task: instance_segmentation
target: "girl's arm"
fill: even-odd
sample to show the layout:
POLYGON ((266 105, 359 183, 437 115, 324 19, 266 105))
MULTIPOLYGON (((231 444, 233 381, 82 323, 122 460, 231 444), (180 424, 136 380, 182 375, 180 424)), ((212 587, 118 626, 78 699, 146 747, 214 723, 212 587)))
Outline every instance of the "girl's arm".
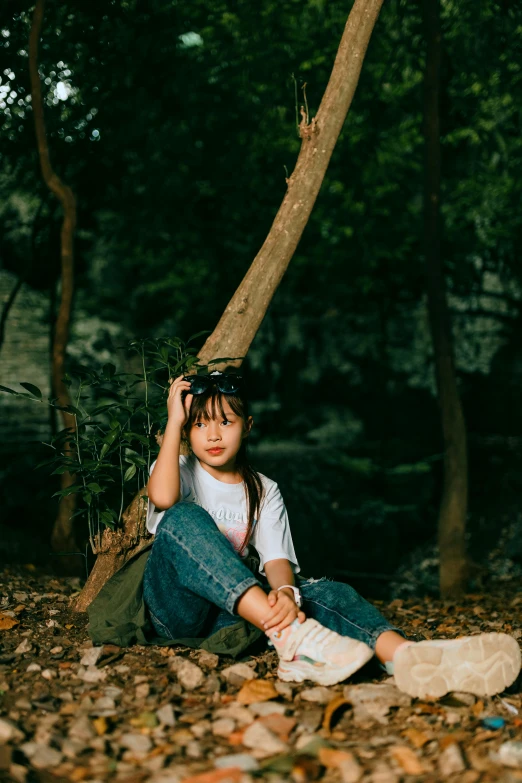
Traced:
POLYGON ((180 500, 180 478, 179 459, 182 430, 188 420, 189 413, 193 395, 187 394, 183 401, 182 392, 190 389, 190 383, 184 380, 182 375, 174 381, 170 380, 169 396, 167 402, 168 420, 157 460, 147 486, 147 496, 158 510, 168 509, 180 500))
MULTIPOLYGON (((272 589, 277 590, 278 587, 282 585, 295 585, 294 573, 289 561, 286 559, 275 559, 265 563, 264 568, 267 579, 272 589)), ((293 591, 289 589, 280 591, 289 594, 293 599, 294 597, 293 591)))

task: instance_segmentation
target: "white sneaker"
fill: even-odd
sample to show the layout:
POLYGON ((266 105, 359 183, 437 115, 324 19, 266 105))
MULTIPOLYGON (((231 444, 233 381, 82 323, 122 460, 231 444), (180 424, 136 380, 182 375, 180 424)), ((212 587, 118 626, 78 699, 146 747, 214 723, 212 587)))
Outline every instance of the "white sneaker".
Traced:
POLYGON ((340 635, 322 625, 314 619, 308 618, 301 624, 294 620, 283 644, 278 641, 283 633, 270 636, 280 657, 280 661, 277 673, 280 680, 299 682, 308 679, 322 685, 332 685, 342 681, 362 667, 374 654, 372 649, 364 643, 348 637, 340 635))
POLYGON ((501 633, 490 633, 450 640, 428 640, 401 647, 395 655, 393 662, 394 676, 398 688, 414 697, 421 698, 429 697, 438 698, 451 691, 469 692, 478 696, 489 696, 501 692, 516 680, 521 667, 521 653, 517 641, 511 636, 501 633))

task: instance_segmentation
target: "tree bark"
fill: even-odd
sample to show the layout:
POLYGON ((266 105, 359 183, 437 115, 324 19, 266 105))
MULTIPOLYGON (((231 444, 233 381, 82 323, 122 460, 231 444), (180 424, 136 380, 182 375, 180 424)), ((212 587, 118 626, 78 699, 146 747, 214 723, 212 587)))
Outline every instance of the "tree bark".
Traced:
MULTIPOLYGON (((50 159, 45 123, 40 78, 38 70, 38 47, 44 13, 44 0, 36 0, 29 39, 29 66, 33 112, 40 165, 43 178, 48 188, 59 200, 63 209, 63 220, 61 230, 61 295, 59 309, 55 327, 52 352, 52 380, 53 394, 60 406, 67 406, 71 402, 67 388, 63 381, 66 349, 68 341, 74 284, 74 255, 73 246, 76 221, 76 201, 72 191, 53 170, 50 159)), ((51 537, 52 550, 62 550, 77 551, 72 521, 75 505, 75 495, 70 495, 61 499, 51 537)), ((63 424, 74 432, 76 427, 75 416, 61 410, 63 424)), ((65 489, 74 482, 74 476, 65 472, 61 477, 61 488, 65 489)), ((72 568, 76 571, 76 561, 70 560, 72 568)), ((67 561, 63 560, 60 565, 67 566, 67 561)))
MULTIPOLYGON (((235 364, 241 363, 264 317, 273 296, 285 272, 305 228, 321 186, 333 151, 356 89, 364 58, 383 0, 355 0, 343 33, 330 78, 316 117, 311 120, 301 107, 302 120, 299 127, 302 143, 295 169, 287 181, 287 191, 265 241, 211 336, 207 340, 198 355, 203 364, 220 357, 239 357, 235 364)), ((132 554, 115 552, 125 540, 126 525, 136 525, 135 520, 129 512, 124 528, 121 541, 105 530, 101 547, 108 547, 111 553, 104 559, 98 556, 89 579, 75 604, 77 611, 84 611, 107 580, 132 554)), ((131 552, 139 551, 144 543, 138 542, 131 552)), ((138 494, 131 507, 137 508, 138 494)))
POLYGON ((450 318, 447 302, 441 251, 440 188, 441 180, 440 117, 440 75, 442 40, 439 0, 423 0, 423 12, 427 45, 424 88, 425 181, 424 186, 424 234, 429 318, 433 346, 438 396, 441 418, 444 454, 443 490, 438 522, 440 591, 443 597, 452 597, 462 592, 465 587, 467 572, 466 543, 467 487, 467 444, 465 423, 457 386, 450 318))
POLYGON ((299 127, 302 144, 295 168, 287 183, 287 191, 267 237, 247 273, 225 310, 217 326, 205 343, 200 353, 202 364, 218 357, 244 357, 264 317, 269 305, 294 253, 307 223, 321 186, 333 151, 356 89, 364 58, 383 0, 355 0, 346 24, 328 84, 316 116, 311 121, 301 107, 302 120, 299 127))

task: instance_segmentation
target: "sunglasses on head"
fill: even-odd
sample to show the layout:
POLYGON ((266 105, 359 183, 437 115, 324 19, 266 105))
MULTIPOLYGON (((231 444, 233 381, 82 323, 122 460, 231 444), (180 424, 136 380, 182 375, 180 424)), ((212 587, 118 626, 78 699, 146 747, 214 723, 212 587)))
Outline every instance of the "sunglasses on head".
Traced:
POLYGON ((242 382, 242 376, 235 374, 222 374, 217 373, 209 375, 193 375, 184 377, 183 380, 187 381, 192 385, 188 392, 189 394, 198 395, 205 393, 211 386, 215 385, 219 391, 224 394, 234 394, 241 388, 242 382))

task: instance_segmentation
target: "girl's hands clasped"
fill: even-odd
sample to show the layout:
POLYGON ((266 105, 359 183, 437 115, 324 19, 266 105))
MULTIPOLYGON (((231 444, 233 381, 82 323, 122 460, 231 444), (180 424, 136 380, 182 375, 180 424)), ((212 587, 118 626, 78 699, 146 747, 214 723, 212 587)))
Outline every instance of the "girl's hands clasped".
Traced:
POLYGON ((168 419, 178 426, 182 429, 188 421, 193 395, 188 393, 183 399, 182 393, 190 390, 191 384, 187 381, 183 381, 183 376, 180 376, 174 380, 169 378, 170 389, 167 401, 168 419))
POLYGON ((306 617, 303 611, 299 609, 294 599, 288 592, 272 590, 268 595, 268 600, 271 610, 264 620, 263 625, 265 632, 279 632, 292 623, 297 618, 301 624, 305 621, 306 617))

